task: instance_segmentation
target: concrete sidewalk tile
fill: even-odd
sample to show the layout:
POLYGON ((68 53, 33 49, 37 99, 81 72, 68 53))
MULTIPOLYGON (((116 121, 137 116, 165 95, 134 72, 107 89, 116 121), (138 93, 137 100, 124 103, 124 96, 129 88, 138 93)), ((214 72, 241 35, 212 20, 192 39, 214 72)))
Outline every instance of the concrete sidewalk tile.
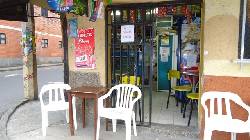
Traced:
MULTIPOLYGON (((31 101, 19 107, 11 117, 8 123, 7 128, 7 133, 10 140, 58 140, 56 139, 65 140, 78 140, 82 139, 89 140, 93 140, 94 136, 93 120, 88 117, 86 121, 92 123, 87 123, 86 128, 81 127, 82 123, 80 117, 81 119, 81 113, 77 111, 78 123, 78 130, 75 131, 75 136, 70 136, 68 123, 66 123, 64 111, 60 111, 54 112, 49 113, 49 126, 47 129, 47 136, 45 137, 42 136, 41 127, 41 120, 40 101, 31 101)), ((133 130, 132 133, 132 140, 183 140, 183 139, 188 140, 198 140, 198 131, 191 128, 178 126, 168 125, 152 124, 152 127, 147 127, 137 126, 138 135, 137 137, 133 136, 133 130)), ((117 125, 117 130, 116 134, 111 131, 105 131, 105 124, 104 119, 102 119, 100 133, 100 140, 112 140, 125 139, 126 129, 124 125, 120 124, 117 125)), ((111 130, 111 124, 109 124, 110 128, 111 130)))

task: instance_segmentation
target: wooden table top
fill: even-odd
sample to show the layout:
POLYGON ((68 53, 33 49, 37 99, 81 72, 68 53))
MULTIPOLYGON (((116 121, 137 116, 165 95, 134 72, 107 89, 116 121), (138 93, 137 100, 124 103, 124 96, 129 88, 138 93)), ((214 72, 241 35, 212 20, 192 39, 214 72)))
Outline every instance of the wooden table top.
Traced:
POLYGON ((103 94, 103 92, 108 91, 108 88, 104 87, 100 87, 86 86, 82 86, 80 87, 74 88, 68 91, 68 93, 79 93, 90 94, 94 94, 98 95, 99 94, 103 94))

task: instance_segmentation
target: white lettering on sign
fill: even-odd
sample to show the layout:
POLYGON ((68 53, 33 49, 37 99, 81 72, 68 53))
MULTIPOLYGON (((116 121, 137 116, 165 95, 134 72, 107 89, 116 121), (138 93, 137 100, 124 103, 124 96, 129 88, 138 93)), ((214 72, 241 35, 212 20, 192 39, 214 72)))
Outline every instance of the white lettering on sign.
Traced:
POLYGON ((122 26, 121 27, 121 42, 124 43, 130 42, 134 42, 134 25, 124 25, 122 26))

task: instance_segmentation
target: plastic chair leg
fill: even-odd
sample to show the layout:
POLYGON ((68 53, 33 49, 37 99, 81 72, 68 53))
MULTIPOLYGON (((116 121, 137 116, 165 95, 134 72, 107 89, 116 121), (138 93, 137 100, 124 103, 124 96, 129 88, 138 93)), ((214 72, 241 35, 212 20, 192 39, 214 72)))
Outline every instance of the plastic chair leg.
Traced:
POLYGON ((74 127, 76 131, 78 126, 77 125, 76 109, 76 99, 73 95, 72 102, 73 106, 72 104, 73 108, 73 113, 74 127))
POLYGON ((211 140, 212 135, 212 131, 208 130, 205 129, 204 132, 204 140, 211 140))
POLYGON ((66 122, 69 123, 69 110, 67 110, 69 109, 65 110, 66 114, 66 122))
POLYGON ((126 129, 126 140, 131 140, 131 119, 127 119, 126 121, 125 119, 126 129))
POLYGON ((116 124, 117 120, 116 119, 112 119, 113 132, 116 132, 116 124))
POLYGON ((231 140, 236 140, 236 133, 233 133, 232 131, 231 136, 231 140))
POLYGON ((134 135, 137 136, 136 124, 135 119, 135 115, 134 111, 132 115, 133 125, 134 135))
POLYGON ((48 127, 48 112, 46 111, 42 111, 42 132, 43 136, 46 136, 46 127, 48 127))
POLYGON ((96 140, 99 140, 100 126, 100 117, 98 117, 97 120, 97 125, 96 136, 96 140))

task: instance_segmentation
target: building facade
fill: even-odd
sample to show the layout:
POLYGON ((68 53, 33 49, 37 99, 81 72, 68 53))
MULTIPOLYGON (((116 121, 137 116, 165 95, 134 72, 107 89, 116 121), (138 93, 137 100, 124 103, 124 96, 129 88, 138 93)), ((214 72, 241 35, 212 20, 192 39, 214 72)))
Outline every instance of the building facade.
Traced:
MULTIPOLYGON (((200 58, 201 56, 200 65, 200 95, 207 91, 228 91, 233 92, 240 96, 246 105, 250 105, 250 97, 248 94, 250 91, 249 83, 250 79, 250 68, 249 61, 238 61, 239 57, 239 41, 244 36, 240 36, 241 32, 240 24, 241 20, 241 0, 202 0, 202 19, 201 28, 202 32, 201 37, 201 43, 200 58)), ((69 77, 71 86, 76 87, 80 85, 92 85, 96 84, 104 86, 108 86, 106 81, 109 79, 105 76, 109 72, 105 69, 109 66, 104 59, 108 59, 105 53, 105 19, 99 19, 95 22, 90 22, 88 17, 78 16, 78 28, 86 29, 91 28, 95 28, 95 43, 96 69, 78 69, 75 64, 75 48, 69 46, 68 53, 69 56, 67 61, 69 65, 69 69, 70 73, 69 77)), ((249 114, 238 106, 232 105, 231 109, 233 118, 236 118, 245 121, 249 118, 249 114)), ((203 138, 205 123, 204 110, 199 103, 199 124, 200 139, 202 140, 203 138)), ((230 140, 230 133, 214 131, 212 135, 212 140, 230 140)), ((161 2, 161 0, 142 0, 138 1, 126 0, 113 0, 113 4, 140 3, 138 2, 144 3, 149 2, 154 3, 161 2)), ((237 134, 237 140, 249 140, 249 133, 245 133, 243 134, 237 134)), ((69 37, 68 46, 74 43, 73 39, 69 37)), ((75 18, 75 15, 68 14, 67 19, 75 18)), ((36 3, 42 2, 34 0, 36 3)), ((88 106, 92 106, 89 103, 88 106)), ((227 127, 233 127, 232 125, 227 127)))
MULTIPOLYGON (((60 19, 59 15, 48 11, 37 6, 34 6, 35 28, 35 30, 37 61, 38 64, 51 63, 61 63, 63 59, 63 49, 61 31, 61 26, 60 19)), ((1 61, 0 63, 0 67, 6 67, 22 65, 22 49, 20 45, 22 30, 22 22, 16 21, 10 21, 0 20, 0 57, 1 61)))

